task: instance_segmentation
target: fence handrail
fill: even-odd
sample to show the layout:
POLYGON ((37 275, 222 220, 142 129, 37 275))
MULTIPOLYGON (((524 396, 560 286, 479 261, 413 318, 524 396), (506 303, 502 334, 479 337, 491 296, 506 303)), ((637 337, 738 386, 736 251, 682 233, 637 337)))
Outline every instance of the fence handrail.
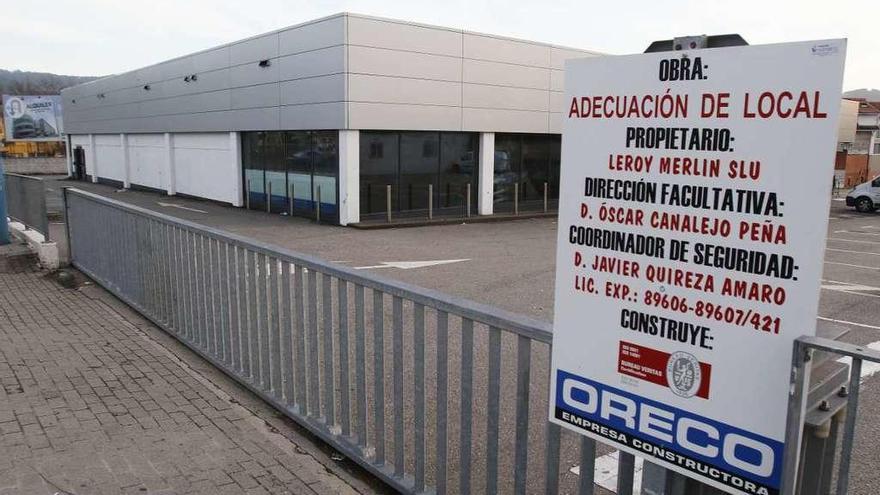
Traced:
POLYGON ((234 243, 277 258, 281 260, 296 263, 372 289, 377 289, 392 295, 403 297, 428 307, 457 314, 480 323, 495 327, 502 327, 511 332, 536 341, 548 344, 552 343, 552 324, 488 305, 479 303, 437 291, 401 282, 376 274, 365 275, 350 268, 330 263, 313 256, 194 222, 72 187, 67 187, 67 194, 74 193, 103 203, 109 206, 131 212, 143 216, 162 219, 214 237, 225 239, 234 243))
POLYGON ((812 336, 803 336, 797 339, 804 347, 824 351, 831 352, 842 356, 856 358, 877 363, 880 363, 880 351, 858 345, 820 337, 812 336))

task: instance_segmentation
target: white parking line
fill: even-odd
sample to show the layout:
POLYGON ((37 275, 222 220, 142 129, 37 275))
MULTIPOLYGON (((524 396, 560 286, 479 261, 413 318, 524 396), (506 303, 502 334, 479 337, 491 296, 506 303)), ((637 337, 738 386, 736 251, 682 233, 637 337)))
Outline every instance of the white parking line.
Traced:
MULTIPOLYGON (((619 451, 614 451, 610 453, 596 458, 594 472, 594 483, 614 493, 617 493, 617 480, 619 451)), ((640 493, 641 489, 643 462, 643 458, 636 456, 633 481, 633 493, 640 493)), ((573 466, 569 471, 578 476, 580 472, 580 466, 573 466)))
POLYGON ((880 270, 880 267, 872 267, 868 266, 860 265, 846 263, 834 262, 826 261, 823 263, 829 264, 846 266, 864 269, 875 270, 880 270))
MULTIPOLYGON (((860 377, 860 383, 864 383, 866 379, 871 377, 880 371, 880 363, 878 363, 863 361, 860 377)), ((851 364, 852 358, 848 357, 844 357, 837 359, 837 362, 849 365, 851 364)), ((874 342, 867 345, 867 347, 873 350, 880 350, 880 341, 874 342)))
POLYGON ((823 279, 822 278, 823 285, 821 285, 821 289, 828 290, 866 297, 880 298, 880 295, 874 294, 864 294, 859 292, 870 291, 880 291, 880 287, 877 287, 865 285, 853 284, 845 282, 823 279))
POLYGON ((846 242, 864 244, 871 244, 880 245, 880 242, 874 241, 869 241, 857 240, 838 238, 828 238, 829 241, 833 241, 846 242))
POLYGON ((818 316, 817 319, 825 321, 847 325, 857 326, 876 330, 880 330, 880 326, 877 326, 860 323, 853 322, 845 320, 834 319, 826 317, 818 316))
POLYGON ((880 256, 880 253, 872 252, 857 251, 832 248, 826 248, 826 251, 839 252, 851 253, 856 254, 864 254, 871 255, 880 256))

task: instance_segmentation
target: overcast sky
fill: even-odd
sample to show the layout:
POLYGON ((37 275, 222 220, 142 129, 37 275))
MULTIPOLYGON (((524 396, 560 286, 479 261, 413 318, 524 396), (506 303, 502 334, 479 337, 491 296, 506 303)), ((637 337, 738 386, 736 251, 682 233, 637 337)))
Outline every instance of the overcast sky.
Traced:
POLYGON ((751 44, 758 44, 844 37, 849 39, 844 89, 880 87, 880 33, 877 29, 876 0, 798 1, 755 0, 721 1, 591 0, 375 0, 371 1, 339 0, 284 1, 280 0, 54 0, 50 2, 0 0, 4 19, 0 23, 0 68, 41 71, 73 75, 106 75, 130 70, 210 47, 342 11, 376 15, 552 43, 616 54, 641 53, 651 41, 681 35, 739 33, 751 44))

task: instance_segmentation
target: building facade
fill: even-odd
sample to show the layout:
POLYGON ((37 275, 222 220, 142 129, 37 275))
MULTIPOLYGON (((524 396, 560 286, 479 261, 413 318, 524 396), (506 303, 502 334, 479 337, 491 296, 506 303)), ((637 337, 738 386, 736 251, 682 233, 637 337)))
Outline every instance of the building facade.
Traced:
POLYGON ((597 55, 587 51, 415 23, 342 13, 62 90, 65 127, 71 145, 91 181, 105 180, 272 211, 312 216, 317 212, 344 225, 386 215, 389 208, 395 215, 418 214, 431 206, 435 212, 461 213, 470 205, 471 213, 487 215, 512 208, 514 200, 524 208, 558 196, 560 134, 563 110, 563 71, 565 59, 597 55))

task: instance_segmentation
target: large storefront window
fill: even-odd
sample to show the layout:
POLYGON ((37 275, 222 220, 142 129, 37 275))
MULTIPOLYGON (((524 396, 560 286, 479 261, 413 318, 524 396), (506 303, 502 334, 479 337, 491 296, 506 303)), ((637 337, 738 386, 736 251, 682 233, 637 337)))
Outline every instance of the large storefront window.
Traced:
POLYGON ((360 136, 360 178, 361 216, 367 218, 384 215, 388 207, 388 186, 391 186, 391 211, 396 212, 423 212, 428 209, 429 200, 433 202, 433 208, 436 214, 464 214, 467 203, 467 191, 470 183, 472 213, 476 208, 476 197, 478 173, 477 161, 479 141, 477 133, 433 132, 373 132, 361 131, 360 136))
POLYGON ((561 139, 559 135, 525 134, 499 134, 495 136, 494 171, 494 198, 496 211, 510 211, 513 207, 515 194, 519 195, 519 207, 526 210, 543 208, 545 187, 547 192, 548 207, 555 208, 558 201, 559 189, 560 155, 561 139))
POLYGON ((337 219, 338 135, 336 131, 263 131, 242 133, 242 158, 249 208, 266 210, 269 199, 269 211, 277 213, 285 212, 300 216, 315 217, 319 206, 322 220, 333 221, 337 219))

